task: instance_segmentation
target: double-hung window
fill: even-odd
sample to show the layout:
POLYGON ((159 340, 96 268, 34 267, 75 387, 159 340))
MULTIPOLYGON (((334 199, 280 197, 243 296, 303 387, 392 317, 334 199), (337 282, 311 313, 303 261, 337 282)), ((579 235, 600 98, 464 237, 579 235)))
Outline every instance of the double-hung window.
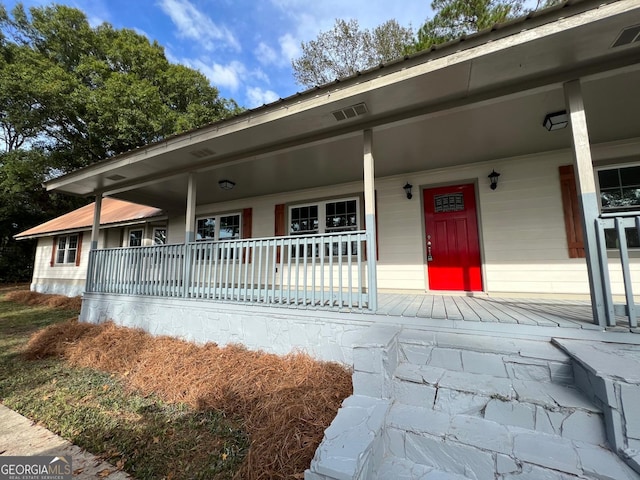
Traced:
POLYGON ((142 246, 143 234, 143 229, 139 228, 135 228, 137 229, 130 229, 128 233, 128 245, 129 247, 133 247, 142 246))
MULTIPOLYGON (((237 240, 241 238, 241 213, 215 215, 198 218, 197 223, 196 241, 222 241, 237 240)), ((234 258, 234 249, 222 245, 219 249, 218 258, 234 258)), ((205 255, 208 259, 209 252, 205 255)))
POLYGON ((196 241, 219 241, 240 239, 240 233, 241 215, 239 214, 230 214, 202 217, 197 219, 197 228, 196 241))
MULTIPOLYGON (((640 166, 623 167, 609 168, 598 170, 598 181, 599 185, 600 201, 602 213, 636 212, 640 212, 640 166)), ((637 229, 634 226, 625 230, 628 248, 640 248, 640 240, 637 229)), ((617 248, 618 244, 617 233, 615 229, 605 229, 605 237, 607 248, 617 248)))
POLYGON ((76 234, 63 236, 58 237, 56 248, 56 264, 72 264, 76 263, 76 259, 78 247, 78 240, 79 236, 76 234))
MULTIPOLYGON (((359 198, 351 198, 322 201, 301 205, 294 205, 289 208, 290 229, 290 235, 304 235, 323 234, 355 231, 359 229, 360 221, 359 198)), ((329 255, 330 251, 334 255, 347 255, 349 251, 348 242, 336 242, 328 242, 325 247, 325 254, 329 255)), ((298 255, 303 256, 319 255, 318 247, 312 254, 312 250, 301 245, 298 255)), ((351 253, 356 254, 357 242, 352 242, 351 253)))

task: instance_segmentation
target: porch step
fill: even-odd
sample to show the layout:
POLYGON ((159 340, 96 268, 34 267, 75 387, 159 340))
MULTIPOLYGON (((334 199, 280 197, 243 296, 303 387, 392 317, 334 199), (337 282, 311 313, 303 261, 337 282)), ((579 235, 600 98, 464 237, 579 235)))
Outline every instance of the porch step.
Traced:
POLYGON ((393 458, 400 458, 416 464, 423 465, 470 478, 480 480, 508 474, 538 473, 537 478, 560 480, 568 478, 560 473, 586 478, 608 479, 612 480, 637 479, 637 475, 616 455, 605 447, 583 441, 506 425, 479 417, 467 415, 451 415, 433 410, 396 403, 391 408, 387 418, 385 437, 388 454, 393 458))
POLYGON ((392 405, 387 416, 384 431, 385 452, 391 460, 385 463, 384 475, 376 478, 428 478, 418 465, 475 480, 492 479, 543 478, 547 480, 564 480, 572 478, 591 478, 601 480, 639 479, 638 475, 607 447, 607 437, 602 410, 574 386, 571 357, 548 342, 522 341, 511 339, 503 343, 490 339, 458 335, 445 341, 429 343, 414 339, 401 339, 399 346, 399 361, 391 380, 392 405))
POLYGON ((377 474, 378 479, 398 480, 469 480, 465 476, 432 468, 425 465, 417 464, 408 460, 396 457, 386 458, 377 474))

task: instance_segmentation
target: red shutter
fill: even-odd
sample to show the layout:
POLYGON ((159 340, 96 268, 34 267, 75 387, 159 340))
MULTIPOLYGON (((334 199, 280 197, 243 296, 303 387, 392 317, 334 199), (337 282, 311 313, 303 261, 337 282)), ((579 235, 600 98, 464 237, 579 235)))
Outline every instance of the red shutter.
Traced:
POLYGON ((582 226, 582 221, 577 192, 574 170, 572 165, 559 166, 560 178, 563 208, 569 256, 571 258, 584 258, 585 256, 582 226))
MULTIPOLYGON (((242 239, 252 238, 252 208, 245 208, 242 212, 242 239)), ((247 263, 251 263, 251 254, 249 249, 248 256, 246 251, 243 252, 244 261, 247 263)))
POLYGON ((51 254, 50 265, 52 268, 55 264, 55 258, 57 246, 57 239, 54 235, 53 240, 52 250, 51 254))
MULTIPOLYGON (((275 213, 274 236, 285 236, 285 225, 286 221, 285 216, 285 204, 279 204, 275 206, 275 213)), ((277 249, 276 262, 279 263, 281 254, 279 246, 277 249)))
POLYGON ((78 266, 80 265, 80 259, 82 247, 83 233, 84 232, 79 232, 78 235, 78 240, 76 254, 75 265, 78 266))

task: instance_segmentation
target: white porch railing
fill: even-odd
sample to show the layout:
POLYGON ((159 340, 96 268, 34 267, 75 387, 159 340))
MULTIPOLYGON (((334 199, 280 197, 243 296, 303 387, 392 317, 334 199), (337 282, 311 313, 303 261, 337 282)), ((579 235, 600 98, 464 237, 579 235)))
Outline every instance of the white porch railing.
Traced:
POLYGON ((191 298, 284 305, 345 307, 363 309, 369 307, 369 295, 366 291, 366 266, 365 253, 366 231, 335 234, 280 237, 154 246, 92 250, 90 254, 86 288, 87 292, 191 298))
POLYGON ((635 230, 640 238, 640 217, 637 212, 628 215, 604 216, 595 220, 598 243, 598 256, 602 273, 601 284, 604 300, 604 313, 606 326, 616 326, 616 314, 629 317, 629 327, 636 328, 638 311, 634 298, 629 255, 629 250, 627 232, 632 233, 629 229, 635 230), (620 261, 625 293, 625 305, 615 305, 613 301, 610 277, 609 255, 607 249, 606 230, 614 230, 616 247, 620 261))

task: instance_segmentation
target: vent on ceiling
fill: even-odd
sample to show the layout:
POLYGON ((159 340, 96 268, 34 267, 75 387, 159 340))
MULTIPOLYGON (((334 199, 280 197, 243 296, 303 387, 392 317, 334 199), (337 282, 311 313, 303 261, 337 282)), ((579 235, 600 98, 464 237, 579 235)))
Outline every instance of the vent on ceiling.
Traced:
POLYGON ((366 106, 363 102, 359 104, 354 105, 332 112, 332 113, 336 120, 340 121, 353 118, 367 113, 368 111, 366 106))
POLYGON ((107 176, 106 178, 113 181, 116 181, 125 179, 127 177, 118 174, 114 174, 114 175, 107 176))
POLYGON ((215 154, 215 151, 212 150, 208 148, 203 148, 203 149, 191 151, 189 153, 193 156, 200 159, 206 157, 211 156, 215 154))
POLYGON ((640 25, 635 25, 623 29, 612 46, 613 48, 625 45, 636 42, 640 42, 640 25))

